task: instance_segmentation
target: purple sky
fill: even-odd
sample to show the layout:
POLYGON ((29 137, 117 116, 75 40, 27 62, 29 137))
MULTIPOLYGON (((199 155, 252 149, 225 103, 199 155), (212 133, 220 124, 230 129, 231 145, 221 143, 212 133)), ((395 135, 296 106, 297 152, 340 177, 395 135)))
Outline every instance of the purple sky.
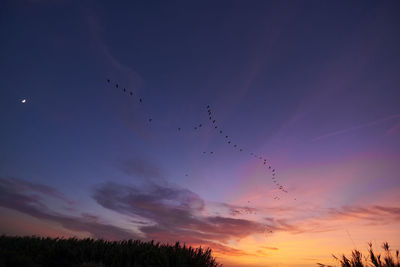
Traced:
POLYGON ((0 47, 1 90, 0 95, 0 234, 27 234, 100 237, 112 239, 135 238, 172 242, 179 240, 195 245, 210 245, 225 266, 307 266, 322 261, 329 263, 331 253, 348 252, 355 244, 362 249, 369 240, 379 243, 387 241, 399 249, 400 193, 400 74, 400 6, 398 2, 296 1, 223 1, 179 2, 150 1, 142 2, 20 0, 1 2, 0 7, 0 29, 3 37, 0 47), (211 105, 212 121, 207 113, 207 105, 211 105))

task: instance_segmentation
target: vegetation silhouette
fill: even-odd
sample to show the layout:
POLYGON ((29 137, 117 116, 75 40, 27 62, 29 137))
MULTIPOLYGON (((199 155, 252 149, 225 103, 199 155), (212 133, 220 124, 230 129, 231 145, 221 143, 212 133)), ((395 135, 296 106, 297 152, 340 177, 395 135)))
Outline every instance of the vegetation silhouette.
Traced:
POLYGON ((0 236, 0 267, 18 266, 31 267, 41 266, 78 267, 100 267, 113 266, 136 267, 158 266, 169 267, 175 266, 180 267, 221 267, 222 265, 218 263, 212 255, 211 249, 195 248, 186 245, 182 245, 178 242, 173 245, 155 243, 154 241, 148 242, 143 242, 138 240, 108 241, 101 239, 97 240, 89 238, 83 239, 72 238, 66 239, 62 238, 24 237, 12 237, 11 236, 0 236))
MULTIPOLYGON (((332 255, 334 259, 340 262, 342 267, 365 267, 369 266, 380 267, 400 267, 399 254, 399 250, 396 250, 396 259, 392 256, 388 242, 384 242, 382 246, 384 250, 384 256, 382 259, 381 254, 375 254, 372 247, 372 243, 368 243, 369 248, 368 251, 369 255, 364 257, 360 251, 356 249, 352 251, 351 258, 347 258, 344 254, 339 258, 334 255, 332 255)), ((320 267, 331 267, 333 266, 317 263, 320 267)))

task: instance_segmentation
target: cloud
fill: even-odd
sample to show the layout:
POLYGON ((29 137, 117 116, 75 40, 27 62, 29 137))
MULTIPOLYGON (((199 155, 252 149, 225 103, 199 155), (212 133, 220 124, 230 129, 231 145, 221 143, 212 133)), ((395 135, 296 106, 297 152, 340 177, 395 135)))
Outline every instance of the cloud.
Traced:
POLYGON ((221 207, 223 210, 227 210, 230 215, 233 216, 249 215, 258 213, 256 208, 254 208, 246 206, 233 205, 225 203, 217 203, 217 206, 221 207))
POLYGON ((49 196, 59 198, 63 195, 56 189, 43 185, 29 182, 17 179, 0 178, 0 206, 5 208, 12 209, 39 219, 54 222, 60 224, 65 228, 73 231, 84 232, 88 232, 93 238, 118 239, 138 238, 139 236, 127 230, 111 225, 101 223, 97 216, 89 214, 82 214, 82 216, 69 216, 58 213, 51 210, 44 203, 44 197, 49 196))
POLYGON ((374 205, 374 206, 363 207, 351 206, 344 206, 338 210, 333 208, 329 210, 328 219, 333 219, 331 218, 337 219, 350 220, 348 219, 354 220, 365 221, 369 223, 378 224, 387 224, 392 222, 396 222, 400 221, 400 207, 394 207, 374 205))
POLYGON ((179 240, 187 242, 220 242, 225 243, 232 239, 243 238, 255 233, 263 233, 265 226, 261 223, 249 220, 219 216, 210 216, 204 215, 205 207, 205 202, 196 194, 187 189, 176 187, 152 184, 143 189, 136 186, 130 186, 109 182, 96 187, 93 198, 103 207, 120 213, 153 222, 151 225, 139 226, 139 230, 149 238, 171 242, 179 240))
POLYGON ((251 255, 244 251, 230 247, 228 243, 232 240, 238 240, 254 234, 263 234, 266 228, 273 231, 284 231, 294 233, 299 233, 307 231, 316 231, 314 225, 304 228, 289 223, 285 220, 268 217, 261 222, 239 218, 236 210, 244 209, 253 212, 251 208, 219 203, 223 207, 227 210, 226 215, 209 215, 206 209, 205 201, 195 193, 187 189, 169 185, 162 185, 151 183, 139 186, 128 185, 109 182, 101 184, 94 188, 93 199, 104 208, 124 215, 129 217, 128 222, 136 224, 135 232, 116 226, 108 224, 102 222, 101 216, 85 212, 75 216, 67 215, 51 210, 45 203, 51 198, 66 199, 62 193, 51 187, 16 179, 6 179, 0 177, 0 206, 27 214, 38 219, 56 223, 68 230, 89 233, 92 237, 113 240, 131 239, 152 240, 171 243, 178 241, 195 246, 210 246, 216 253, 234 255, 251 255))
POLYGON ((72 205, 73 201, 69 200, 64 194, 53 188, 42 184, 33 183, 15 178, 6 178, 0 177, 0 186, 5 187, 6 187, 12 192, 27 192, 38 193, 46 195, 61 200, 66 203, 72 205))
POLYGON ((374 126, 381 123, 386 121, 395 119, 400 118, 400 114, 395 114, 390 116, 376 120, 372 121, 362 124, 357 125, 349 128, 340 130, 326 134, 319 136, 313 139, 313 141, 315 141, 338 135, 353 131, 364 128, 374 126))
POLYGON ((271 250, 277 250, 279 249, 275 247, 261 246, 259 247, 264 249, 271 250))
POLYGON ((386 134, 389 135, 393 135, 397 134, 400 130, 400 124, 396 124, 396 125, 392 127, 392 128, 388 130, 386 134))
POLYGON ((124 161, 122 165, 122 171, 127 174, 132 176, 146 178, 150 179, 153 178, 159 179, 162 178, 162 172, 159 167, 154 164, 150 161, 142 158, 136 158, 136 159, 124 161))
POLYGON ((123 75, 127 79, 129 79, 128 85, 137 90, 140 88, 143 82, 141 77, 135 70, 128 66, 124 64, 112 53, 112 49, 108 46, 104 40, 103 36, 104 28, 101 22, 100 18, 92 7, 87 6, 82 9, 84 16, 84 18, 87 24, 89 33, 92 38, 94 43, 102 55, 112 67, 114 71, 118 73, 123 75))

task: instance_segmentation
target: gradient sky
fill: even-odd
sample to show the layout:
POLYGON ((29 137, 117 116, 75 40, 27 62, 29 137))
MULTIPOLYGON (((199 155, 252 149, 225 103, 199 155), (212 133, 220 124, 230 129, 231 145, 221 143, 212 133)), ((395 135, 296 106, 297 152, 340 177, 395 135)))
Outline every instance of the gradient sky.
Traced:
POLYGON ((386 240, 395 248, 400 248, 400 5, 397 1, 146 1, 117 1, 19 0, 1 2, 0 7, 0 123, 0 234, 18 235, 69 236, 121 239, 134 238, 210 246, 219 261, 228 266, 311 266, 317 263, 334 263, 330 254, 348 253, 355 247, 365 251, 370 240, 378 248, 386 240), (276 179, 288 193, 282 192, 273 182, 269 165, 276 169, 276 179), (208 119, 207 104, 211 107, 214 124, 208 119), (266 166, 250 152, 267 159, 266 166))

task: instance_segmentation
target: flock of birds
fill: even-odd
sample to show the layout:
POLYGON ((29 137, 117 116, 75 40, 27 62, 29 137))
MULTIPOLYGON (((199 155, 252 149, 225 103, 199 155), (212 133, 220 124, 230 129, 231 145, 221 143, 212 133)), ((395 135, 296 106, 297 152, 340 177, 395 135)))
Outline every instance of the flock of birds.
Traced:
MULTIPOLYGON (((288 192, 286 188, 281 184, 279 183, 276 170, 271 166, 266 157, 257 154, 252 152, 248 152, 244 147, 239 145, 231 139, 229 135, 222 130, 219 126, 210 105, 206 106, 208 116, 208 120, 211 127, 219 134, 226 144, 230 146, 239 153, 245 153, 261 162, 264 167, 266 172, 268 172, 272 181, 275 185, 277 190, 279 190, 283 193, 287 194, 288 192)), ((120 89, 125 93, 134 98, 136 95, 132 90, 128 90, 124 87, 120 87, 118 83, 115 83, 115 88, 120 89)), ((205 126, 202 122, 193 126, 193 130, 198 130, 205 126)), ((143 103, 143 99, 139 97, 136 97, 137 101, 141 104, 143 103)), ((210 152, 203 151, 203 154, 214 154, 214 151, 208 151, 210 152)), ((177 127, 177 132, 183 131, 183 127, 177 127)), ((278 196, 274 196, 273 199, 276 200, 282 199, 278 196)), ((107 83, 111 85, 111 79, 106 79, 107 83)), ((148 119, 149 124, 154 120, 150 117, 148 119)), ((190 175, 185 174, 186 177, 190 175)), ((296 198, 293 199, 296 200, 296 198)))

